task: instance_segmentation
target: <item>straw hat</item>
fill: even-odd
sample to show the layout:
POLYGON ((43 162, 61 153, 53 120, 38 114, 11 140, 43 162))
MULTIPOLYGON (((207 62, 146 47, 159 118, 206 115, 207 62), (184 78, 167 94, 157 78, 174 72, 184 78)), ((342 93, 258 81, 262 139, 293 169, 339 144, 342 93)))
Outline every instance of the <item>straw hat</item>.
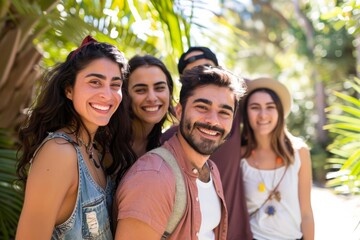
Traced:
POLYGON ((252 80, 250 80, 246 82, 247 86, 247 95, 248 95, 253 91, 260 88, 265 88, 269 89, 273 91, 277 94, 281 101, 284 111, 284 117, 288 117, 286 116, 290 113, 292 102, 292 97, 287 87, 279 81, 269 78, 261 77, 263 78, 259 78, 252 80))

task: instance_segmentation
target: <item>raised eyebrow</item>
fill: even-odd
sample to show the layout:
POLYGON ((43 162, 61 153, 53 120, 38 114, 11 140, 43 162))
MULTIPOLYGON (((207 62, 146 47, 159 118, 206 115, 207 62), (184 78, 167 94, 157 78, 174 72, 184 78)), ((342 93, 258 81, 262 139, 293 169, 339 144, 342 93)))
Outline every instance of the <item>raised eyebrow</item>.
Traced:
MULTIPOLYGON (((101 74, 95 73, 90 73, 85 76, 86 77, 94 77, 99 78, 103 80, 107 79, 106 78, 106 76, 101 74)), ((122 80, 122 78, 118 76, 116 76, 112 78, 111 81, 113 81, 122 80)))
POLYGON ((167 82, 165 81, 160 81, 158 82, 157 82, 153 85, 157 86, 162 85, 167 85, 167 82))
MULTIPOLYGON (((267 106, 271 105, 269 106, 274 105, 276 106, 275 102, 268 102, 264 104, 267 106)), ((249 106, 260 106, 260 104, 258 103, 250 103, 249 106)))
POLYGON ((117 81, 118 80, 123 81, 123 79, 121 77, 117 76, 114 77, 110 80, 113 81, 117 81))
MULTIPOLYGON (((200 99, 196 99, 192 102, 195 103, 199 103, 197 102, 203 103, 208 105, 212 105, 213 103, 213 102, 207 99, 199 98, 200 99)), ((233 108, 229 105, 225 104, 221 104, 220 107, 231 111, 232 112, 234 112, 233 108)))
POLYGON ((203 103, 208 105, 212 105, 212 101, 211 101, 207 99, 199 98, 200 99, 196 99, 192 102, 195 103, 203 103))
POLYGON ((136 84, 132 86, 132 89, 139 87, 147 87, 147 84, 146 84, 138 83, 140 84, 136 84))
POLYGON ((276 105, 275 102, 269 102, 267 103, 265 104, 267 105, 276 105))
POLYGON ((86 77, 95 77, 105 80, 106 78, 104 75, 96 73, 90 73, 85 76, 86 77))
MULTIPOLYGON (((137 84, 136 84, 131 88, 142 87, 148 87, 148 85, 147 84, 139 83, 137 84)), ((165 85, 168 84, 164 81, 161 81, 157 82, 153 85, 157 86, 161 85, 165 85)))
POLYGON ((249 106, 253 105, 257 105, 257 106, 261 104, 254 102, 256 103, 249 103, 249 106))
POLYGON ((225 104, 221 104, 220 107, 228 110, 232 112, 234 112, 234 109, 229 105, 225 104))

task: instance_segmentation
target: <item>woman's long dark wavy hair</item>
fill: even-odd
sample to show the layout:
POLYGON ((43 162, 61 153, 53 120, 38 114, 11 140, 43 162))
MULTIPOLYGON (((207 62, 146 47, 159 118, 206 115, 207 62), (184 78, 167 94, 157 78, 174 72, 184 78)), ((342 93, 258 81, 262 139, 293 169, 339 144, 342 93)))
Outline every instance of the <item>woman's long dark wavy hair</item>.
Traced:
POLYGON ((254 132, 250 125, 247 111, 248 101, 253 94, 257 92, 263 92, 268 93, 274 102, 276 106, 278 113, 278 121, 271 135, 271 144, 272 148, 276 154, 284 160, 285 165, 291 165, 294 161, 294 149, 288 136, 288 133, 286 129, 284 114, 284 110, 280 99, 276 93, 270 89, 266 88, 258 88, 249 93, 244 100, 242 105, 243 109, 243 118, 242 145, 245 145, 245 150, 243 154, 242 153, 242 158, 246 158, 250 156, 252 152, 257 146, 257 142, 255 137, 254 132))
MULTIPOLYGON (((90 133, 83 123, 79 115, 74 109, 73 102, 66 97, 65 90, 69 87, 74 86, 77 74, 94 60, 104 58, 109 59, 119 65, 120 71, 124 80, 128 67, 127 61, 122 53, 115 46, 105 43, 100 43, 95 40, 80 47, 69 54, 65 62, 58 65, 51 70, 44 76, 40 93, 36 101, 29 112, 30 113, 20 129, 19 138, 21 144, 18 152, 19 158, 17 170, 20 180, 26 183, 29 164, 36 150, 47 136, 49 132, 53 132, 66 127, 72 129, 77 136, 80 128, 84 128, 89 136, 90 140, 90 133)), ((95 140, 102 150, 102 156, 105 156, 105 151, 109 151, 112 157, 112 162, 105 168, 106 174, 113 174, 118 170, 118 175, 122 176, 135 160, 135 156, 129 143, 131 138, 131 122, 127 112, 127 100, 125 96, 120 105, 111 118, 107 126, 103 126, 99 127, 95 135, 95 140)), ((100 160, 104 167, 103 159, 100 160)))
MULTIPOLYGON (((153 128, 147 137, 148 143, 147 141, 146 151, 149 151, 161 145, 160 140, 163 125, 166 120, 173 121, 172 117, 175 116, 175 113, 173 105, 173 90, 174 86, 172 78, 170 73, 164 64, 161 60, 155 57, 150 55, 146 55, 142 56, 136 55, 129 60, 129 70, 126 76, 126 80, 123 86, 124 91, 128 96, 128 85, 129 79, 131 75, 137 68, 145 66, 155 66, 161 69, 161 71, 165 74, 167 83, 169 90, 170 95, 168 112, 161 120, 161 121, 155 124, 153 128)), ((135 119, 136 117, 132 110, 131 103, 131 99, 129 96, 130 102, 129 108, 130 118, 135 119)))

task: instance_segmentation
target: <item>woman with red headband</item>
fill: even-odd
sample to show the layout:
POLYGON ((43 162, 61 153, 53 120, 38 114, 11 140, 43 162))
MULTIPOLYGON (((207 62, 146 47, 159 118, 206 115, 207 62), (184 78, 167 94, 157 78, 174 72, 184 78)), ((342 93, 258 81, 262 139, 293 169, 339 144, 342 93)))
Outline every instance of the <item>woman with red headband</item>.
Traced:
POLYGON ((116 170, 121 172, 128 168, 134 156, 130 146, 130 122, 122 102, 122 86, 127 68, 127 62, 123 54, 115 47, 106 43, 100 43, 88 35, 79 48, 70 53, 66 61, 57 66, 47 74, 39 96, 20 132, 21 154, 18 165, 18 174, 26 185, 24 203, 18 226, 16 239, 112 239, 110 215, 114 186, 110 177, 116 170), (115 160, 106 165, 103 161, 105 154, 115 160))

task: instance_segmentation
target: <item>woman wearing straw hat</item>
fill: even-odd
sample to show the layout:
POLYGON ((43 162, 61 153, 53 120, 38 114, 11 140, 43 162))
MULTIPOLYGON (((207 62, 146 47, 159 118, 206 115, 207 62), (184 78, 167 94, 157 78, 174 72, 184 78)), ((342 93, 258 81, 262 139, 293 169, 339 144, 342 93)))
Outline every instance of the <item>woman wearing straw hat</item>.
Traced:
POLYGON ((286 239, 314 239, 314 222, 311 204, 310 195, 312 182, 310 153, 306 145, 287 132, 285 120, 290 111, 292 100, 289 90, 282 84, 274 79, 266 78, 260 78, 248 82, 248 94, 244 101, 243 134, 243 141, 241 166, 244 179, 246 198, 250 219, 250 223, 254 239, 260 240, 271 239, 281 240, 286 239))

